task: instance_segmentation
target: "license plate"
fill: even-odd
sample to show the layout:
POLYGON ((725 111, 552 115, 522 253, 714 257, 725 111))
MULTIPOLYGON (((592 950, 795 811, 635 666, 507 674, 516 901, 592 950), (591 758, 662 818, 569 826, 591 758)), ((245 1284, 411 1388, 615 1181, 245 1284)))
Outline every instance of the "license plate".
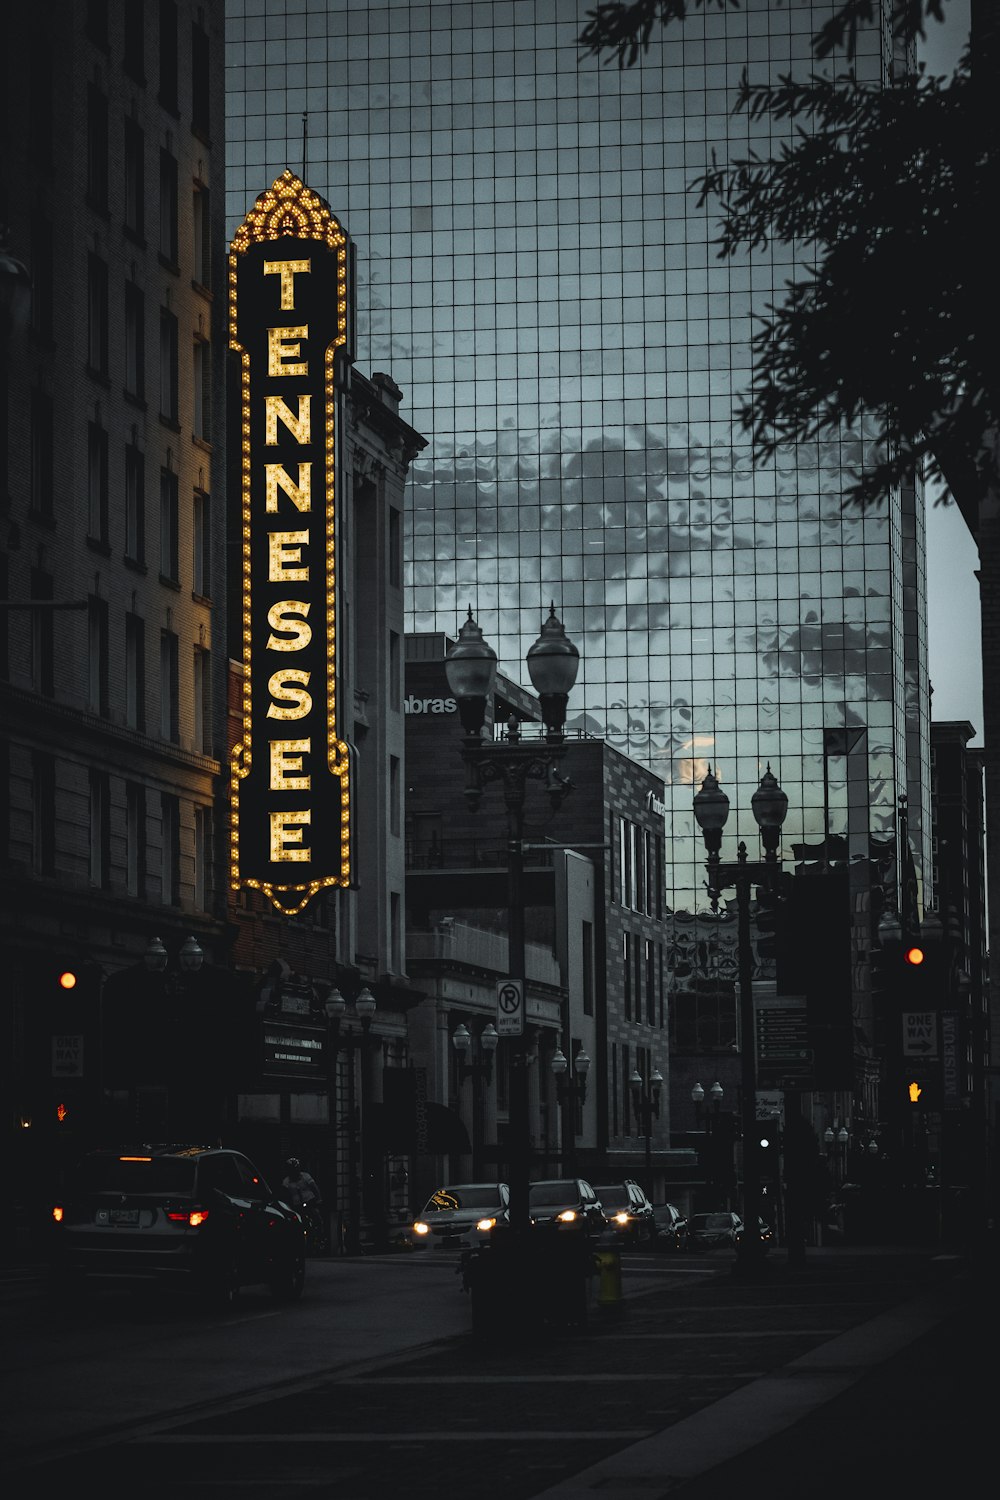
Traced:
POLYGON ((135 1209, 111 1209, 109 1213, 109 1224, 123 1226, 137 1226, 139 1222, 139 1211, 135 1209))

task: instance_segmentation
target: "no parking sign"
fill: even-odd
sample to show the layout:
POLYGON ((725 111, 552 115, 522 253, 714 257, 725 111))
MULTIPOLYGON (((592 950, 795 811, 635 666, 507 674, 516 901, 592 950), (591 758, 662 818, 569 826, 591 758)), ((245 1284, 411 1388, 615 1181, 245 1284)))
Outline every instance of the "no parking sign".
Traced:
POLYGON ((519 1036, 523 1034, 524 1026, 524 981, 517 979, 509 979, 497 982, 496 1029, 501 1036, 519 1036))

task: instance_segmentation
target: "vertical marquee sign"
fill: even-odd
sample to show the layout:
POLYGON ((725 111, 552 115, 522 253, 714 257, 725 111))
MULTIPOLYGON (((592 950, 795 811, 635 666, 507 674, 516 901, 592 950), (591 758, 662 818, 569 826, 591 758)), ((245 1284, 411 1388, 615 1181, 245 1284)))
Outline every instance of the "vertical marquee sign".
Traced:
POLYGON ((348 237, 322 200, 287 169, 257 201, 232 240, 229 258, 230 346, 240 361, 243 705, 242 736, 232 755, 231 878, 232 888, 257 887, 284 914, 298 914, 321 888, 351 884, 351 795, 348 745, 338 736, 336 643, 338 416, 337 392, 338 350, 348 351, 351 264, 348 237))

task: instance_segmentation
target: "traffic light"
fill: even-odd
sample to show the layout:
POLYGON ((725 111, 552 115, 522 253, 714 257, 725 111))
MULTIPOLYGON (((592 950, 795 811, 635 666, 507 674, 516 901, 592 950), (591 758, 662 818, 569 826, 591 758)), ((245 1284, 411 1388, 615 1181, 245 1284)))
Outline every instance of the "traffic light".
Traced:
POLYGON ((779 896, 776 889, 763 885, 757 888, 757 902, 755 920, 757 956, 760 962, 770 963, 776 960, 778 947, 779 896))

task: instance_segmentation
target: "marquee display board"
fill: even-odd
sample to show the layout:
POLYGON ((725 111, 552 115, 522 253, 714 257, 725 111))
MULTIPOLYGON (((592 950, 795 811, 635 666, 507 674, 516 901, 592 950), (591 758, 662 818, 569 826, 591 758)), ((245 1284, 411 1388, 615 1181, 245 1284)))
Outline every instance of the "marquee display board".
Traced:
POLYGON ((348 238, 324 201, 287 169, 257 201, 231 242, 229 260, 230 348, 240 356, 241 433, 239 498, 242 547, 243 726, 231 760, 231 885, 261 889, 284 914, 298 914, 321 888, 352 884, 352 819, 349 748, 338 732, 336 657, 338 477, 338 351, 349 352, 352 266, 348 238))

